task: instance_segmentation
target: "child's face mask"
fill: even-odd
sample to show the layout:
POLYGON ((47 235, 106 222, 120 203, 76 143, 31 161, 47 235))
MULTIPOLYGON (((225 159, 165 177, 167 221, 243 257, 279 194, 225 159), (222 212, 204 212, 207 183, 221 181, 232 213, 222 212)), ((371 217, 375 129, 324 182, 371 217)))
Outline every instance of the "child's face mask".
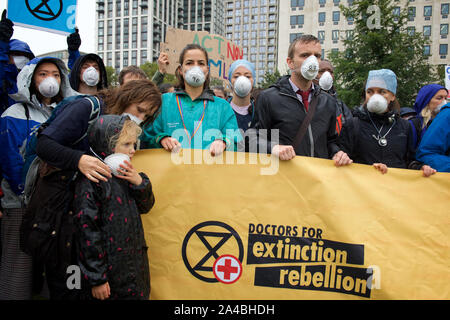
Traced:
POLYGON ((125 165, 124 162, 126 161, 130 162, 130 158, 127 154, 119 153, 114 153, 104 159, 105 164, 110 168, 113 175, 118 176, 121 174, 117 170, 120 169, 120 165, 125 165))

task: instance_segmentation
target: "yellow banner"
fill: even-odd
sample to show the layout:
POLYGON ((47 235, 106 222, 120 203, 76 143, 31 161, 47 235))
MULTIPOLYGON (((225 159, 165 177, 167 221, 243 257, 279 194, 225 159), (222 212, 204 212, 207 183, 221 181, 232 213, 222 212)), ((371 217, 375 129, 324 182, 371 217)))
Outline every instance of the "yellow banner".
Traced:
POLYGON ((332 161, 300 157, 288 162, 276 162, 275 158, 253 155, 228 153, 221 159, 223 163, 211 163, 211 158, 181 160, 162 150, 139 151, 133 160, 135 167, 149 175, 157 201, 149 214, 142 216, 149 250, 151 281, 151 299, 197 300, 270 299, 450 299, 450 253, 449 249, 450 227, 450 174, 440 173, 426 179, 417 171, 390 168, 387 174, 383 175, 370 166, 353 164, 347 167, 336 168, 332 161), (272 174, 262 174, 270 165, 272 174))

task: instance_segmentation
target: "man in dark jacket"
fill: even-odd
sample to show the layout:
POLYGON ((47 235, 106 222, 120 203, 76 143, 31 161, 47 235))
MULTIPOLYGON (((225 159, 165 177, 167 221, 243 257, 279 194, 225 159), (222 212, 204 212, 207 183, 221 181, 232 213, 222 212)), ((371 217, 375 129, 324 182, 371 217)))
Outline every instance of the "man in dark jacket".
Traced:
POLYGON ((339 135, 345 122, 352 118, 352 112, 342 100, 338 96, 334 86, 334 67, 329 60, 324 59, 319 62, 319 72, 317 77, 313 81, 315 85, 319 85, 325 91, 335 98, 336 102, 336 131, 338 135, 339 135), (325 73, 325 75, 322 79, 322 77, 325 73))
POLYGON ((274 154, 282 160, 291 160, 297 155, 333 159, 337 166, 346 165, 352 162, 344 152, 340 151, 336 143, 337 136, 336 131, 336 112, 335 99, 321 90, 319 86, 313 84, 312 80, 317 76, 318 68, 318 61, 321 56, 321 46, 319 40, 311 35, 305 35, 294 40, 289 49, 287 63, 292 72, 291 76, 284 76, 274 85, 259 94, 255 109, 255 120, 252 126, 259 131, 259 151, 274 154), (318 99, 314 115, 303 138, 298 145, 293 146, 295 138, 307 115, 312 99, 318 99), (267 150, 262 150, 264 141, 261 129, 267 129, 267 150), (279 141, 275 138, 273 129, 279 130, 279 141), (315 64, 310 67, 306 64, 313 64, 316 57, 315 64))
POLYGON ((99 91, 108 87, 107 74, 105 66, 103 61, 98 55, 90 53, 79 57, 75 62, 71 71, 70 78, 70 83, 72 88, 80 93, 84 94, 95 95, 99 91))

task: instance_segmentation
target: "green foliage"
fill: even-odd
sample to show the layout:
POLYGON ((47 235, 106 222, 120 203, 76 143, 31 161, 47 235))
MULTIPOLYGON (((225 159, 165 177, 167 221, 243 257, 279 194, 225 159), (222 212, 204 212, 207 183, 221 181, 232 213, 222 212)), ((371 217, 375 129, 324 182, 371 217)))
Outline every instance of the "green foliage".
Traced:
POLYGON ((157 70, 158 72, 158 67, 157 63, 147 62, 146 63, 141 65, 140 67, 146 74, 149 79, 153 79, 152 78, 156 72, 157 70))
POLYGON ((330 53, 330 59, 335 67, 336 85, 340 98, 349 106, 354 107, 360 104, 365 82, 370 70, 381 69, 391 69, 397 75, 398 83, 396 96, 402 106, 409 107, 413 105, 416 94, 423 85, 437 81, 436 69, 428 62, 428 57, 423 54, 424 46, 429 44, 429 39, 425 38, 422 33, 416 31, 413 35, 407 31, 408 13, 408 3, 405 7, 403 1, 395 0, 355 0, 350 7, 340 6, 341 11, 346 18, 352 17, 354 21, 354 32, 352 37, 344 40, 345 51, 330 53), (380 15, 370 9, 372 5, 378 6, 380 15), (400 7, 399 14, 394 13, 394 7, 400 7), (379 17, 379 23, 374 19, 379 17))
POLYGON ((210 78, 210 85, 211 89, 213 87, 220 86, 225 88, 227 87, 227 83, 223 83, 225 82, 221 79, 217 78, 210 78))
POLYGON ((266 89, 270 87, 272 85, 276 83, 281 76, 280 72, 277 70, 273 73, 269 73, 271 72, 266 71, 262 81, 260 83, 258 87, 258 88, 262 89, 266 89))
POLYGON ((445 69, 446 65, 445 64, 441 64, 437 66, 437 72, 438 76, 439 84, 445 87, 445 69))
MULTIPOLYGON (((143 64, 140 67, 146 74, 149 79, 151 80, 156 72, 158 71, 158 65, 157 63, 147 62, 143 64)), ((164 79, 163 83, 168 83, 175 84, 176 82, 176 78, 174 75, 166 74, 164 78, 164 79)))
POLYGON ((118 77, 114 68, 110 66, 106 66, 106 70, 108 82, 108 87, 114 87, 118 85, 118 77))

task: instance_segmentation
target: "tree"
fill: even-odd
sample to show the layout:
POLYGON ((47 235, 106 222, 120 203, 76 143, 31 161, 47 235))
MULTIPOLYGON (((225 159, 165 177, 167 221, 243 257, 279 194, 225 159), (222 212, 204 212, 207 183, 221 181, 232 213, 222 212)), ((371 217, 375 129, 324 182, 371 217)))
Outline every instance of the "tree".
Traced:
POLYGON ((108 82, 108 87, 114 87, 118 85, 118 77, 114 68, 110 66, 106 66, 106 70, 108 82))
MULTIPOLYGON (((157 63, 147 62, 143 64, 140 67, 146 74, 149 79, 151 79, 158 70, 158 65, 157 63)), ((166 74, 164 78, 164 83, 170 83, 175 84, 176 80, 176 78, 175 76, 170 74, 166 74)))
POLYGON ((403 1, 393 0, 355 0, 351 6, 347 7, 340 5, 341 11, 346 18, 354 21, 354 28, 353 35, 344 40, 345 50, 340 52, 331 52, 330 59, 335 66, 336 86, 342 100, 349 106, 358 106, 361 102, 361 97, 369 71, 377 69, 391 69, 397 76, 398 83, 396 96, 402 106, 409 107, 413 105, 416 94, 423 85, 437 81, 435 68, 428 61, 428 57, 424 53, 424 46, 429 44, 429 40, 419 32, 414 32, 408 28, 407 23, 410 16, 409 1, 402 7, 403 1))
POLYGON ((149 79, 153 79, 152 78, 158 69, 158 67, 157 63, 147 62, 143 64, 140 67, 146 74, 149 79))
POLYGON ((273 73, 269 73, 271 72, 266 71, 263 78, 258 87, 261 89, 266 89, 270 87, 272 85, 276 83, 281 76, 280 72, 277 70, 273 73))
POLYGON ((224 82, 222 79, 218 78, 211 77, 210 80, 210 88, 218 86, 226 88, 228 84, 228 81, 224 82))

